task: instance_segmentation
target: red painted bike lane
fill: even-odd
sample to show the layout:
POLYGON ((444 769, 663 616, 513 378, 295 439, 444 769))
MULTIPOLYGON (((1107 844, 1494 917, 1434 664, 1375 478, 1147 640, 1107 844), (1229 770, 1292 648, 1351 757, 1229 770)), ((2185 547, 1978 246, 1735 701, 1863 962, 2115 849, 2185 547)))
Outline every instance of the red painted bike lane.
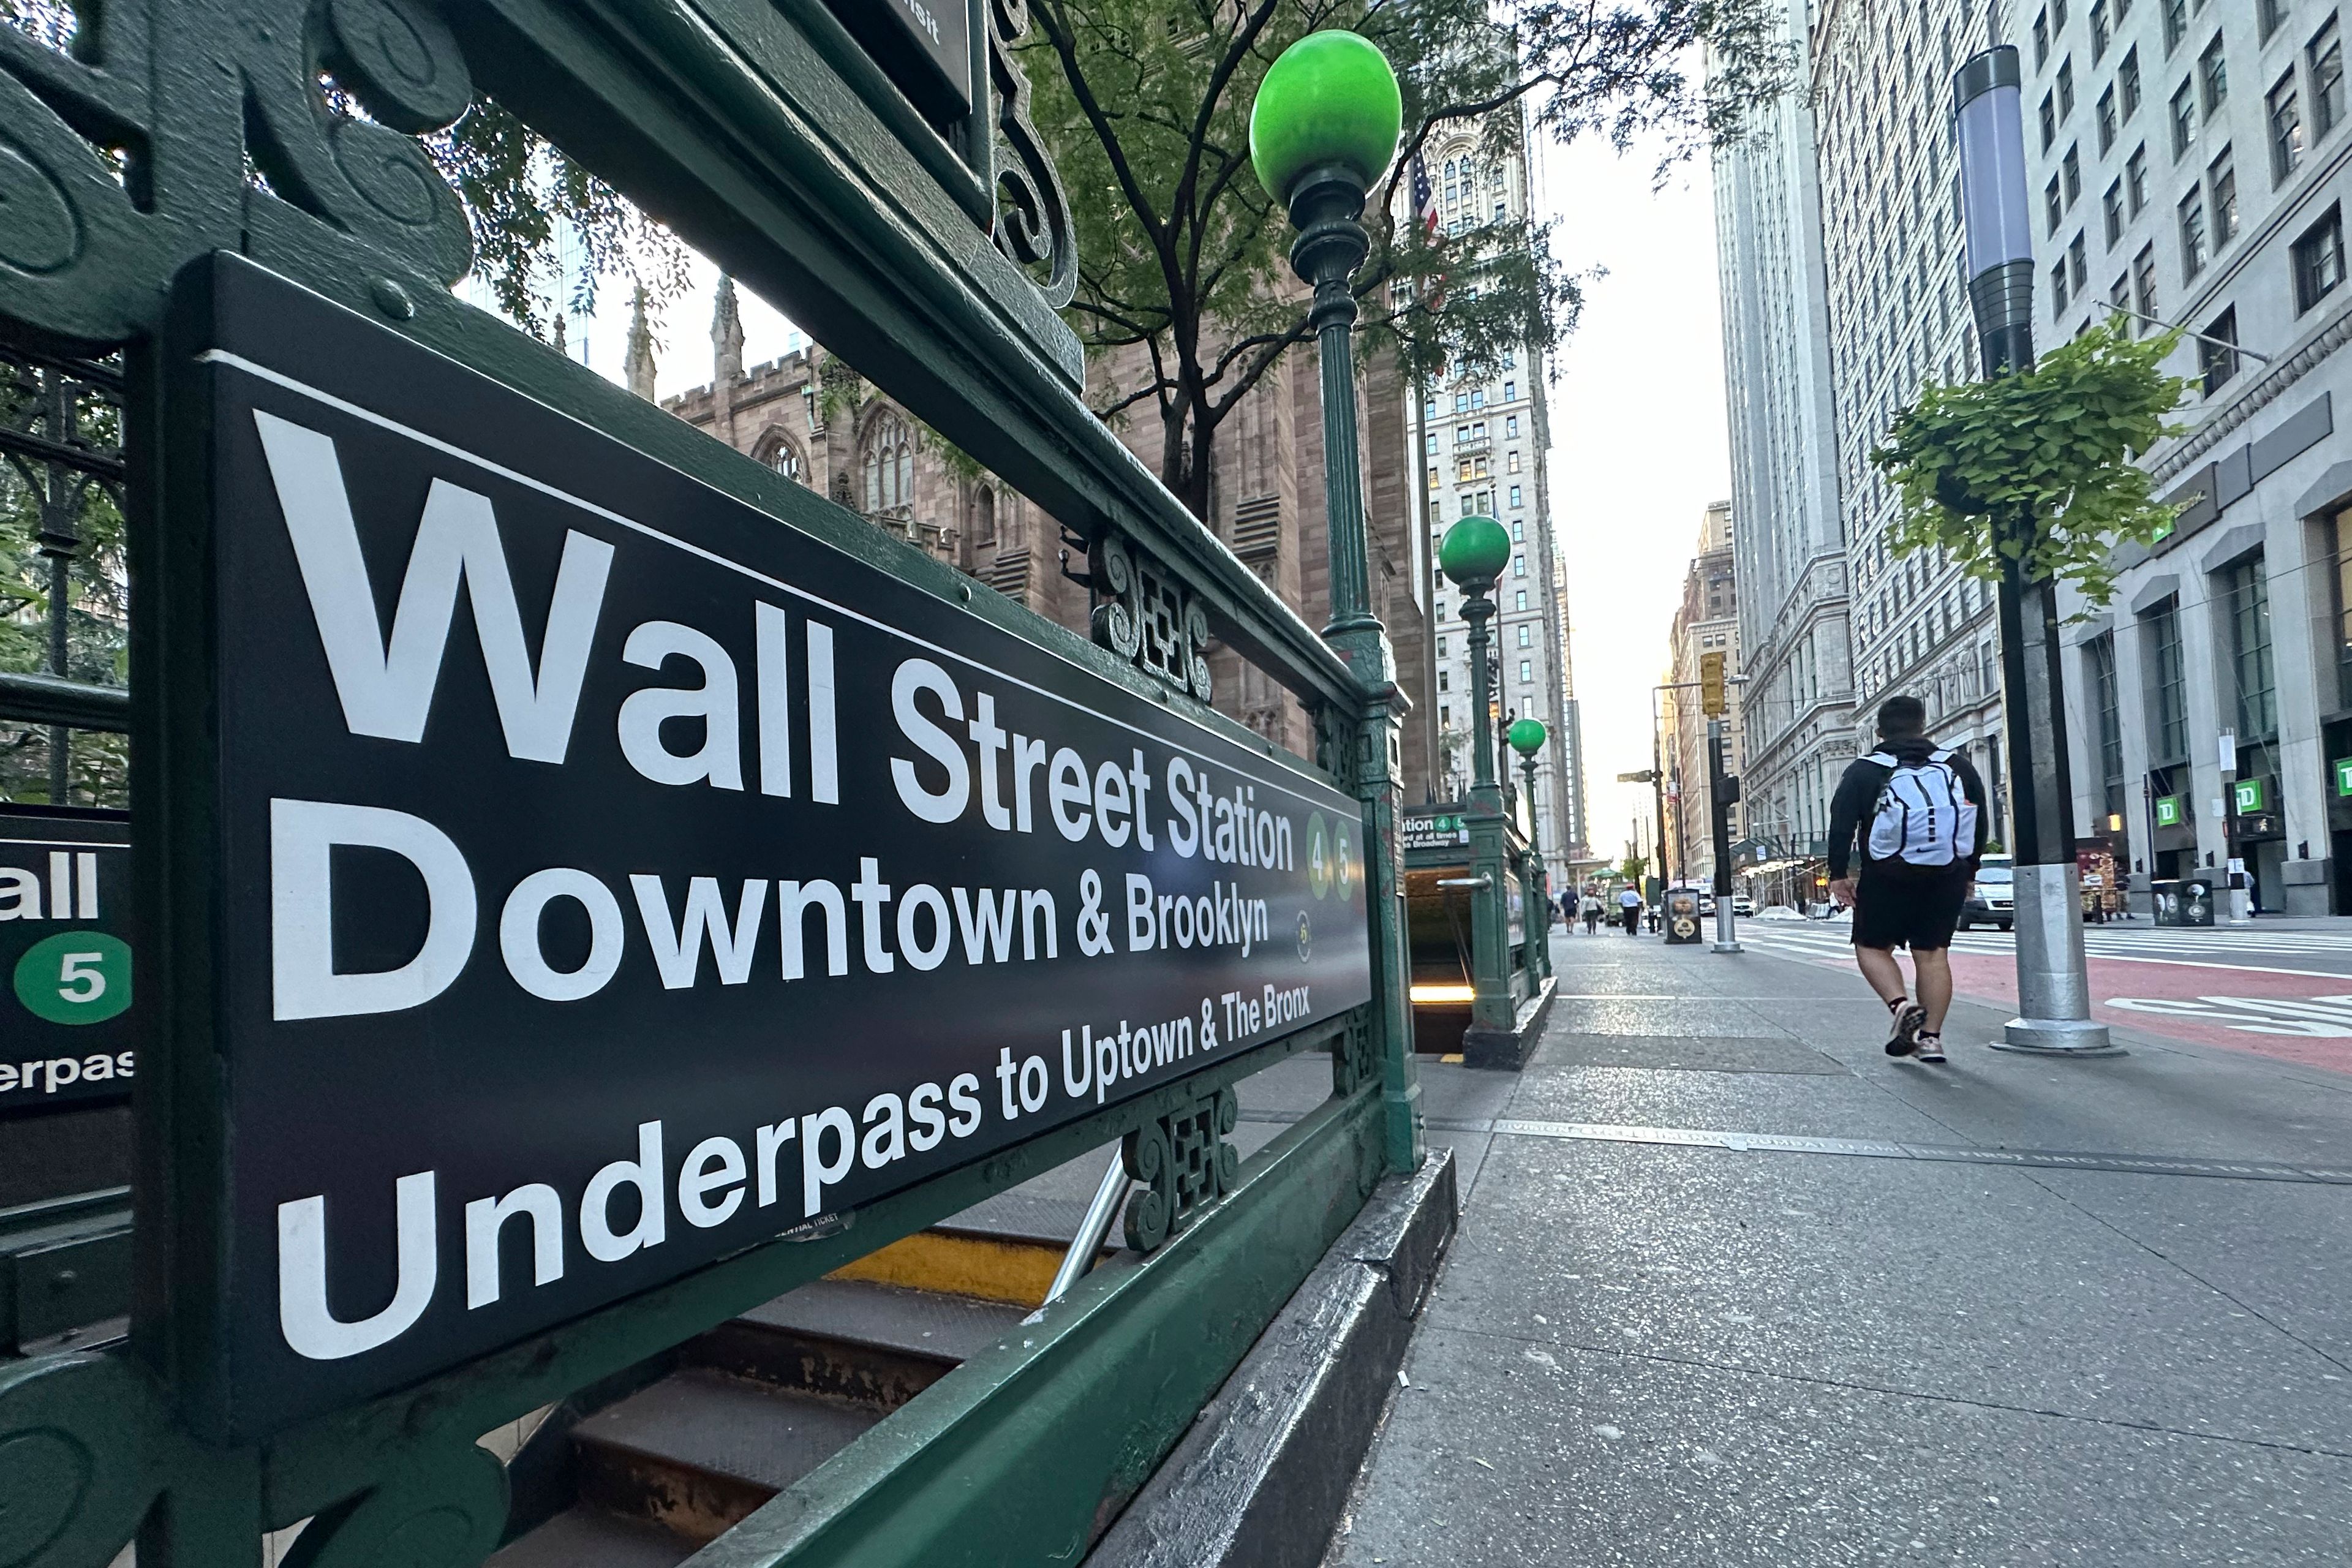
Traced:
MULTIPOLYGON (((2167 1038, 2242 1051, 2352 1076, 2352 976, 2296 970, 2291 960, 2265 968, 2095 956, 2087 960, 2095 1018, 2167 1038)), ((1956 993, 1963 999, 2013 1007, 2017 995, 2014 958, 2009 954, 1954 952, 1951 956, 1956 993)), ((1813 961, 1832 969, 1852 970, 1848 963, 1826 957, 1813 961)))
MULTIPOLYGON (((2170 1038, 2233 1049, 2352 1075, 2352 976, 2296 971, 2291 959, 2265 968, 2173 962, 2091 957, 2088 962, 2094 1016, 2105 1022, 2170 1038)), ((2014 1005, 2018 992, 2012 956, 1955 952, 1951 957, 1957 992, 1967 998, 2014 1005)))

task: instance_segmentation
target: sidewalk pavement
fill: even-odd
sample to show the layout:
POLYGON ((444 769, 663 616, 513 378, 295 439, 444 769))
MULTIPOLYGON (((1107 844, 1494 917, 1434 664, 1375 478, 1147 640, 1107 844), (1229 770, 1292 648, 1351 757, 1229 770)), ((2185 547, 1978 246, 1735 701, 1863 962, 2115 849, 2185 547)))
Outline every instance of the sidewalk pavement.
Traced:
POLYGON ((1885 1057, 1885 1011, 1858 978, 1800 961, 1603 935, 1553 938, 1561 994, 1533 1063, 1519 1076, 1423 1068, 1431 1138, 1463 1156, 1462 1224, 1326 1567, 1776 1564, 2335 1564, 2352 1561, 2352 1077, 2118 1030, 2125 1057, 2059 1061, 1989 1050, 2004 1014, 1985 1005, 1955 1006, 1941 1069, 1885 1057))

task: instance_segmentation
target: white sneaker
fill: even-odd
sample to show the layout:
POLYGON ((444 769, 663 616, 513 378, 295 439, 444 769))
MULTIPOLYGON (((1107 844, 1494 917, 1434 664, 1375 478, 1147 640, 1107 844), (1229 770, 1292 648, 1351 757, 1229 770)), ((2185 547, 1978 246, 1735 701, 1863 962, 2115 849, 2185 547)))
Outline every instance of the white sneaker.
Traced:
POLYGON ((1948 1060, 1943 1048, 1940 1035, 1924 1033, 1918 1036, 1914 1058, 1922 1063, 1933 1065, 1943 1065, 1948 1060))

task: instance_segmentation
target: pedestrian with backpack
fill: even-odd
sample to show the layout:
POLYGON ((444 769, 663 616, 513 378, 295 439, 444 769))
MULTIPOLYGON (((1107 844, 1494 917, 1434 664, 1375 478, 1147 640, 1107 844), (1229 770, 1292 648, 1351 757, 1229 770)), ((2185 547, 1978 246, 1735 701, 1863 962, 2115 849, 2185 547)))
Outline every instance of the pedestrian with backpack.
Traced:
POLYGON ((1853 911, 1852 939, 1860 972, 1888 1007, 1893 1027, 1885 1051, 1931 1064, 1943 1064, 1942 1030, 1953 992, 1948 947, 1989 835, 1990 815, 1983 782, 1963 753, 1940 746, 1926 733, 1926 705, 1916 697, 1899 695, 1885 700, 1875 717, 1880 747, 1848 766, 1832 800, 1828 861, 1832 900, 1853 911), (1916 978, 1916 997, 1908 993, 1894 949, 1909 947, 1916 978), (1857 831, 1863 837, 1859 865, 1852 860, 1857 831))

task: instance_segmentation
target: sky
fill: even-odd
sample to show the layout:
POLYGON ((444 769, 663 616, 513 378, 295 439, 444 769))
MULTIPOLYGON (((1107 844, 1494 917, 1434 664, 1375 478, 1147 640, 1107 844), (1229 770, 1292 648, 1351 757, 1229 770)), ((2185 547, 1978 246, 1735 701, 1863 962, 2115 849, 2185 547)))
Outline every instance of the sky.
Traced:
MULTIPOLYGON (((1555 254, 1586 278, 1582 322, 1553 359, 1549 481, 1554 525, 1567 568, 1576 689, 1580 702, 1590 833, 1595 853, 1621 856, 1636 816, 1652 820, 1649 787, 1616 784, 1615 774, 1650 767, 1650 686, 1664 679, 1670 626, 1706 505, 1730 493, 1711 188, 1704 161, 1677 166, 1663 188, 1654 188, 1655 149, 1639 147, 1625 155, 1596 143, 1538 147, 1536 198, 1541 214, 1556 218, 1555 254)), ((668 397, 710 380, 709 330, 717 268, 696 257, 690 291, 669 303, 656 324, 658 395, 668 397)), ((571 322, 570 351, 612 379, 621 378, 628 324, 625 285, 605 288, 598 320, 571 322)), ((739 291, 749 366, 777 357, 806 342, 787 319, 747 291, 739 291)))
POLYGON ((1647 826, 1654 813, 1650 786, 1616 784, 1615 774, 1651 767, 1651 686, 1665 679, 1670 626, 1706 505, 1730 494, 1711 185, 1704 161, 1677 166, 1664 188, 1653 190, 1655 152, 1639 148, 1622 156, 1598 143, 1541 149, 1536 174, 1538 210, 1556 220, 1554 252, 1574 270, 1604 269, 1585 281, 1582 322, 1554 358, 1549 406, 1553 442, 1549 474, 1553 525, 1566 567, 1576 689, 1580 700, 1590 837, 1595 854, 1622 856, 1637 816, 1647 826))

